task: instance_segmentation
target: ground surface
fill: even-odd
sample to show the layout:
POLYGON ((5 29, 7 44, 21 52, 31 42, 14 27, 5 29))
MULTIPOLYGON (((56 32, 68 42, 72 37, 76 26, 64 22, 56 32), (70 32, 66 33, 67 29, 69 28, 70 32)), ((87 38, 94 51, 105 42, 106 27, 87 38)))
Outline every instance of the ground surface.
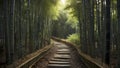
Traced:
MULTIPOLYGON (((70 64, 70 67, 64 67, 64 68, 88 68, 84 65, 84 63, 82 62, 75 49, 72 48, 71 47, 69 47, 69 45, 66 45, 62 43, 54 42, 54 47, 51 48, 50 51, 45 55, 46 56, 39 60, 32 68, 53 68, 53 67, 48 67, 48 65, 50 64, 51 59, 56 58, 57 57, 57 60, 58 58, 61 58, 59 55, 61 54, 58 54, 58 51, 64 52, 64 50, 69 50, 70 53, 69 54, 65 54, 68 55, 67 57, 64 56, 64 58, 66 58, 70 60, 69 62, 67 62, 64 64, 69 63, 70 64), (63 45, 64 45, 70 48, 65 49, 65 47, 63 45), (59 48, 62 47, 62 49, 59 48), (63 46, 63 47, 62 47, 63 46), (57 54, 57 55, 56 55, 57 54)), ((62 58, 63 58, 63 54, 62 54, 62 58)), ((58 68, 58 67, 54 67, 54 68, 58 68)), ((52 63, 53 63, 53 62, 52 63)))

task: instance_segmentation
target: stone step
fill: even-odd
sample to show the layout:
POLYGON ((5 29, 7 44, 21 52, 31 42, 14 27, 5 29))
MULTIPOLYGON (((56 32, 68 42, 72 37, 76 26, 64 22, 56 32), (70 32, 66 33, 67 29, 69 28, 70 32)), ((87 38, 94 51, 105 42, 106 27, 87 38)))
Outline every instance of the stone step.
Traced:
POLYGON ((63 43, 55 42, 53 43, 56 45, 61 45, 63 43))
POLYGON ((70 54, 70 52, 66 51, 65 52, 61 51, 57 51, 56 54, 70 54))
POLYGON ((70 62, 70 59, 62 59, 56 58, 52 58, 51 61, 57 61, 66 62, 70 62))
POLYGON ((70 68, 72 66, 69 64, 48 64, 48 68, 70 68))
POLYGON ((69 49, 69 47, 58 47, 58 49, 69 49))
POLYGON ((70 59, 71 58, 70 55, 66 55, 60 54, 56 54, 55 53, 54 58, 66 59, 70 59))
POLYGON ((70 52, 70 50, 68 49, 59 49, 56 51, 64 51, 62 52, 66 51, 70 52))
POLYGON ((68 47, 68 46, 63 44, 61 45, 57 45, 57 47, 68 47))
POLYGON ((70 55, 70 51, 58 51, 55 53, 69 53, 70 55))
POLYGON ((49 64, 70 64, 70 62, 68 61, 64 62, 66 61, 51 61, 53 60, 49 61, 49 64))

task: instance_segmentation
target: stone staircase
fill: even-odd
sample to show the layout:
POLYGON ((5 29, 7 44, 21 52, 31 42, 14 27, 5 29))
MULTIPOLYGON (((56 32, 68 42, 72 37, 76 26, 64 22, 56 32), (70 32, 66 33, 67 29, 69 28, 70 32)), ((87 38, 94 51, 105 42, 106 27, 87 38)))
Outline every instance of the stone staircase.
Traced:
POLYGON ((64 44, 55 45, 59 48, 58 49, 56 53, 55 55, 54 53, 54 57, 49 61, 48 68, 70 68, 71 67, 70 58, 71 58, 70 54, 70 50, 68 46, 64 44))

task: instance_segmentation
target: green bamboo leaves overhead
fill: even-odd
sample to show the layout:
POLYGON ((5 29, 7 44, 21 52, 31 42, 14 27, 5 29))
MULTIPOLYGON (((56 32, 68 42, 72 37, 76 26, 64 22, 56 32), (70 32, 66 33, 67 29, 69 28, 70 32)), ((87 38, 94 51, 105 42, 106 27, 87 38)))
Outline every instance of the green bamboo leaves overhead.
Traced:
POLYGON ((36 0, 34 1, 35 3, 34 4, 36 5, 35 8, 37 7, 37 9, 40 9, 42 14, 44 15, 42 16, 47 16, 51 18, 52 19, 58 18, 57 17, 59 14, 58 5, 59 7, 59 0, 36 0))

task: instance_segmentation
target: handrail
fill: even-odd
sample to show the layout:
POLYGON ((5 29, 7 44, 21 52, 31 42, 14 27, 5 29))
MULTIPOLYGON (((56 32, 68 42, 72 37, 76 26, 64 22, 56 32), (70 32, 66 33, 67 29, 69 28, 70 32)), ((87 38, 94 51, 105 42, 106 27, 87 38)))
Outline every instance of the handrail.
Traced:
MULTIPOLYGON (((52 46, 52 45, 48 46, 47 46, 40 50, 40 53, 39 53, 33 57, 27 60, 23 63, 18 66, 17 68, 25 68, 23 67, 27 65, 28 66, 28 67, 35 62, 37 59, 33 62, 33 63, 29 64, 29 66, 27 64, 36 58, 41 55, 42 57, 43 53, 44 53, 49 50, 52 46)), ((41 58, 40 56, 39 59, 41 58)))
POLYGON ((21 63, 17 64, 16 63, 15 61, 13 64, 7 66, 7 68, 28 68, 39 59, 43 57, 44 53, 45 55, 47 51, 51 48, 52 48, 53 44, 49 45, 44 47, 45 48, 40 49, 33 53, 26 56, 24 56, 29 58, 27 59, 23 59, 21 63), (33 55, 31 54, 35 54, 32 56, 32 58, 28 56, 33 55))

